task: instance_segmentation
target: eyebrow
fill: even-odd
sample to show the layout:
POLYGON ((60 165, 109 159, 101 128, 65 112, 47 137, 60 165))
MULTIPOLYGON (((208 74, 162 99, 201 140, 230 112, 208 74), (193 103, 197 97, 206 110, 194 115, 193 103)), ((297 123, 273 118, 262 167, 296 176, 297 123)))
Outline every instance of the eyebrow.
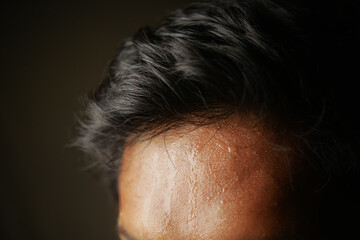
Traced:
POLYGON ((120 226, 118 228, 118 232, 123 238, 124 236, 126 240, 139 240, 135 238, 128 233, 124 227, 120 226))

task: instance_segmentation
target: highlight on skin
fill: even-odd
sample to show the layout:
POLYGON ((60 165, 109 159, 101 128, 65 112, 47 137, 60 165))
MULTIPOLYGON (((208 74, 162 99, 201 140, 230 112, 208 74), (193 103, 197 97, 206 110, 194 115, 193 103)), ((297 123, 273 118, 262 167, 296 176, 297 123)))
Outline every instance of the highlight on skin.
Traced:
POLYGON ((251 121, 233 116, 217 123, 199 127, 188 125, 163 133, 151 139, 130 144, 125 148, 122 167, 119 177, 119 216, 118 223, 122 239, 127 239, 122 231, 138 240, 183 239, 224 239, 228 240, 267 239, 280 239, 290 236, 296 236, 308 231, 306 212, 298 200, 302 190, 298 180, 302 173, 299 161, 292 155, 291 148, 280 147, 276 142, 287 142, 259 126, 254 127, 251 121))

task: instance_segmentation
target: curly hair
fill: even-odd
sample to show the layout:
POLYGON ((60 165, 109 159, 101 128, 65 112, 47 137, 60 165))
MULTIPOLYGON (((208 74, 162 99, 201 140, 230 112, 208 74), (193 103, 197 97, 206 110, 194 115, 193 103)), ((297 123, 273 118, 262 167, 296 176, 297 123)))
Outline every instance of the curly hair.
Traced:
POLYGON ((350 20, 343 17, 342 22, 324 9, 321 14, 290 1, 244 1, 210 1, 195 3, 174 12, 160 26, 142 28, 131 38, 124 41, 118 55, 109 68, 108 76, 90 98, 80 125, 80 135, 76 144, 110 165, 109 160, 116 169, 121 159, 123 145, 130 135, 136 135, 158 129, 166 130, 175 127, 185 121, 193 121, 194 115, 212 121, 231 113, 244 114, 252 112, 262 121, 290 132, 296 133, 292 129, 302 129, 295 134, 301 137, 318 157, 324 167, 338 169, 339 158, 343 164, 348 159, 339 157, 339 145, 349 145, 347 141, 355 138, 347 136, 358 133, 349 122, 354 119, 347 105, 358 102, 349 94, 356 81, 354 56, 349 56, 355 44, 348 45, 356 33, 346 25, 350 20), (346 116, 351 114, 352 118, 346 116))
POLYGON ((350 0, 333 4, 321 1, 309 3, 303 1, 259 0, 214 0, 195 3, 174 12, 158 26, 142 28, 132 37, 124 41, 117 56, 110 65, 107 77, 89 99, 79 125, 79 136, 75 144, 92 155, 115 176, 121 164, 122 152, 127 141, 145 133, 150 137, 189 122, 200 125, 211 123, 232 114, 245 115, 251 113, 274 132, 290 135, 299 141, 297 150, 318 172, 343 188, 341 181, 348 176, 358 176, 360 119, 355 107, 359 104, 357 84, 358 79, 359 33, 358 17, 360 12, 350 0))

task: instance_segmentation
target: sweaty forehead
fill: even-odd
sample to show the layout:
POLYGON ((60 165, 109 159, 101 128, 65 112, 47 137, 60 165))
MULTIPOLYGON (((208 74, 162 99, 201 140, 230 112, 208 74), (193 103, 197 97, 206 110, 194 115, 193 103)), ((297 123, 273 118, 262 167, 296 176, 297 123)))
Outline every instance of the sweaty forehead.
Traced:
POLYGON ((287 229, 291 229, 292 220, 290 211, 284 214, 282 210, 289 195, 289 165, 292 161, 287 151, 280 150, 270 141, 273 136, 259 127, 250 127, 249 122, 234 117, 215 124, 200 127, 186 126, 161 134, 150 140, 134 143, 126 147, 123 157, 123 162, 119 178, 120 207, 119 218, 119 226, 138 239, 235 239, 265 239, 282 234, 287 229))

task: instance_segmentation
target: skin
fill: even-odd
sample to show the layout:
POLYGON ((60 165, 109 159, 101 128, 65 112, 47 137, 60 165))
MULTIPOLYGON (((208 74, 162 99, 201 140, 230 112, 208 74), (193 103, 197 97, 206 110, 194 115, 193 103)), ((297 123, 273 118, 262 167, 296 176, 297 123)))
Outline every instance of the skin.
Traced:
POLYGON ((290 149, 291 141, 268 131, 260 126, 254 126, 254 121, 233 116, 217 123, 199 127, 186 125, 159 135, 150 140, 140 141, 130 144, 125 148, 122 166, 119 177, 119 233, 121 239, 155 240, 170 239, 250 240, 271 239, 306 239, 303 233, 310 233, 310 216, 305 209, 306 196, 303 185, 301 162, 294 157, 290 149))

